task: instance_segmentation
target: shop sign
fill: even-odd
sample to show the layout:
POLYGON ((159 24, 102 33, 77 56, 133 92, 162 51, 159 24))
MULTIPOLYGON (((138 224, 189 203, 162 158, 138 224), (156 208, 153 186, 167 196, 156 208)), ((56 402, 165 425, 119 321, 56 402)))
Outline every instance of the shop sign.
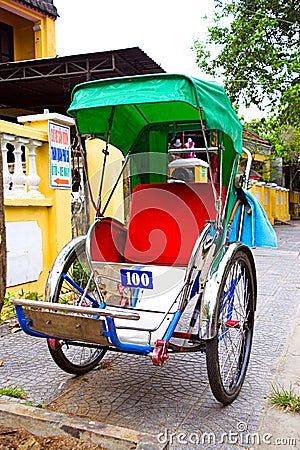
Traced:
POLYGON ((49 159, 50 163, 50 187, 62 189, 71 188, 71 152, 70 131, 69 127, 49 121, 48 134, 49 132, 49 147, 50 155, 49 159))

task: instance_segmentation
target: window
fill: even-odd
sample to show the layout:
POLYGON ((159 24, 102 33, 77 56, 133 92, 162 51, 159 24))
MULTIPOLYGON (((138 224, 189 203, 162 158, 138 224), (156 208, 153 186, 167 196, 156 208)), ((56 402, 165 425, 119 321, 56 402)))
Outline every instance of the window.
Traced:
POLYGON ((14 61, 13 40, 13 27, 8 25, 1 22, 0 23, 0 62, 3 62, 14 61))

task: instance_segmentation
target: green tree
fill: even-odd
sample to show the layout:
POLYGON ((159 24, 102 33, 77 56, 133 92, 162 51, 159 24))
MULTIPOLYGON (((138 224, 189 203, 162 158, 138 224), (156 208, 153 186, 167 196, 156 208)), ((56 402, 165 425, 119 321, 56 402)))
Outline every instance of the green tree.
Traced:
POLYGON ((282 157, 286 165, 298 165, 300 154, 300 127, 295 127, 287 123, 285 124, 280 123, 277 116, 274 115, 270 117, 252 121, 244 124, 245 127, 255 132, 260 136, 269 140, 272 147, 272 155, 278 156, 282 157))
POLYGON ((215 12, 212 25, 208 29, 207 37, 205 41, 196 40, 193 47, 196 54, 196 60, 199 66, 204 72, 213 76, 221 76, 224 81, 225 88, 232 102, 236 105, 244 104, 248 106, 254 104, 261 108, 269 107, 278 113, 277 117, 281 122, 298 128, 300 114, 299 105, 300 84, 299 71, 299 41, 300 19, 300 5, 299 0, 215 0, 215 12))

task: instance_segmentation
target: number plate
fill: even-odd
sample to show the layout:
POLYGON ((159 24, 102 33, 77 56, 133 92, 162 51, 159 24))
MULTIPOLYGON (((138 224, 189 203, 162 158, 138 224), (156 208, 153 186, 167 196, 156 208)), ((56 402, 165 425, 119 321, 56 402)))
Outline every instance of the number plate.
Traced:
POLYGON ((148 271, 144 271, 132 270, 121 269, 120 271, 121 277, 121 282, 122 286, 127 287, 136 288, 149 289, 153 289, 153 281, 152 272, 148 271))

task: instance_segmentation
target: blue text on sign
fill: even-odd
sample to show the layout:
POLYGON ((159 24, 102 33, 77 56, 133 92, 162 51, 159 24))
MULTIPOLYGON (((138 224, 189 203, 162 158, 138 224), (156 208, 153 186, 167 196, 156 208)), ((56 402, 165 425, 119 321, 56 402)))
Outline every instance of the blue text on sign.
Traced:
POLYGON ((51 159, 57 161, 68 162, 69 164, 70 160, 70 152, 68 151, 70 150, 58 148, 60 147, 51 146, 51 159))

